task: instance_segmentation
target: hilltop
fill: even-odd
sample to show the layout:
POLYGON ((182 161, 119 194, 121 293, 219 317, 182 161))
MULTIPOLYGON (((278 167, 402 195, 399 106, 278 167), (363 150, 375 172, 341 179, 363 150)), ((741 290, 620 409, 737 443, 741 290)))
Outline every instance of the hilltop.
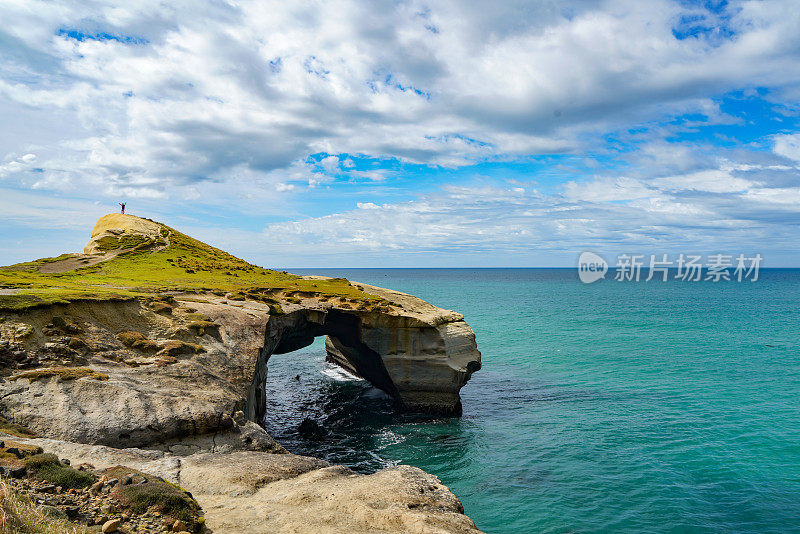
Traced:
POLYGON ((122 300, 137 297, 149 297, 178 292, 208 292, 234 300, 252 299, 275 305, 277 310, 281 303, 296 302, 298 293, 367 309, 389 304, 380 297, 369 294, 343 279, 317 277, 312 279, 260 267, 186 235, 164 224, 130 215, 110 214, 98 219, 83 253, 64 254, 0 268, 0 309, 12 310, 52 304, 91 300, 122 300))

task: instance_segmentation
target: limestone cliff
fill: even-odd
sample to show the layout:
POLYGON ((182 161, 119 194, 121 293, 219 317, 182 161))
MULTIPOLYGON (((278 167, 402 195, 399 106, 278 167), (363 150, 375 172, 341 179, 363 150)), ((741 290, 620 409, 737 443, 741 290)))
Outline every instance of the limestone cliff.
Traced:
MULTIPOLYGON (((168 456, 190 457, 198 465, 252 462, 255 470, 286 452, 258 426, 266 408, 264 389, 270 355, 308 346, 316 336, 326 336, 327 359, 366 379, 396 399, 398 409, 457 415, 462 411, 459 390, 481 366, 473 332, 458 313, 436 307, 410 295, 340 279, 298 276, 259 268, 156 222, 116 213, 99 219, 83 254, 65 255, 0 269, 0 414, 68 447, 78 443, 92 445, 95 464, 115 450, 101 447, 158 449, 168 456), (224 457, 237 451, 252 451, 253 457, 224 457)), ((416 483, 443 488, 423 472, 403 470, 355 478, 345 470, 316 466, 318 475, 292 475, 298 480, 283 488, 289 506, 294 491, 309 492, 309 485, 343 495, 376 494, 372 481, 388 484, 386 507, 416 483)), ((271 517, 282 512, 272 482, 269 500, 263 495, 236 503, 215 496, 228 482, 220 480, 216 490, 200 475, 192 483, 213 504, 221 532, 282 531, 281 523, 264 523, 249 531, 231 518, 259 504, 271 517)), ((379 531, 472 531, 471 522, 459 513, 458 501, 444 488, 436 505, 453 516, 433 521, 432 508, 390 513, 394 526, 379 531)), ((353 503, 332 514, 359 514, 349 531, 367 531, 373 514, 353 503)))

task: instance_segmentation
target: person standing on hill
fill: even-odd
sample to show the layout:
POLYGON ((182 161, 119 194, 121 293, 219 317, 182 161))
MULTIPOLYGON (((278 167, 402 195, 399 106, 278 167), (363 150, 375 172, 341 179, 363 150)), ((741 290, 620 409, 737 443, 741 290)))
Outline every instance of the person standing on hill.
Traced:
POLYGON ((119 204, 121 207, 121 213, 124 214, 125 212, 126 203, 122 202, 124 203, 119 203, 119 204))

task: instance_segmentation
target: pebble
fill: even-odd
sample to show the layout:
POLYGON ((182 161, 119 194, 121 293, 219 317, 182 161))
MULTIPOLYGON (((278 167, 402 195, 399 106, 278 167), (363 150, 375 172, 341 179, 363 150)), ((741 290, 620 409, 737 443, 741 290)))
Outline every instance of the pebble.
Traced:
POLYGON ((89 490, 90 494, 94 495, 100 492, 100 491, 103 487, 104 483, 102 480, 95 483, 91 486, 89 490))
POLYGON ((59 519, 65 519, 68 517, 66 513, 60 509, 54 506, 50 505, 44 505, 39 508, 43 513, 51 517, 59 519))
POLYGON ((121 525, 121 520, 117 519, 113 519, 108 521, 104 523, 102 527, 102 531, 104 534, 116 532, 121 525))

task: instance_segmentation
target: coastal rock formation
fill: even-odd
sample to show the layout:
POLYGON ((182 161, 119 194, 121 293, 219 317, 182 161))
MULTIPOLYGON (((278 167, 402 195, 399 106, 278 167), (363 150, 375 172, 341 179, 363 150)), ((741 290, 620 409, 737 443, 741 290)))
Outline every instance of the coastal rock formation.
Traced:
POLYGON ((234 414, 241 410, 250 421, 261 422, 267 405, 264 391, 270 354, 294 351, 311 343, 316 336, 327 336, 328 358, 398 399, 401 408, 455 415, 462 409, 458 392, 481 363, 473 334, 460 315, 427 305, 416 312, 406 311, 404 316, 365 313, 320 306, 309 302, 284 305, 286 312, 270 315, 269 306, 259 302, 231 302, 215 295, 174 295, 170 314, 163 313, 163 302, 81 302, 3 314, 6 331, 13 333, 30 330, 22 341, 15 338, 21 358, 34 358, 38 372, 20 370, 0 381, 0 409, 36 431, 64 440, 124 447, 138 446, 234 429, 234 414), (72 380, 56 371, 45 377, 40 369, 70 369, 77 365, 101 374, 106 380, 86 378, 72 380), (72 334, 56 328, 53 322, 71 324, 81 332, 72 334))
POLYGON ((166 244, 162 237, 161 231, 162 227, 155 222, 128 215, 118 214, 110 214, 99 219, 92 230, 91 239, 84 248, 84 254, 104 254, 110 250, 130 249, 145 244, 166 244))
MULTIPOLYGON (((461 415, 459 391, 480 366, 480 355, 476 346, 474 333, 458 313, 438 308, 410 295, 362 284, 363 289, 396 305, 401 312, 389 313, 363 312, 304 304, 301 308, 268 319, 262 355, 264 362, 272 354, 290 352, 311 344, 316 336, 326 335, 327 360, 366 380, 395 398, 408 410, 450 415, 461 415)), ((249 405, 257 410, 251 416, 256 419, 264 415, 259 410, 265 404, 253 396, 249 405)), ((263 370, 255 372, 254 395, 258 395, 263 370)))
POLYGON ((461 414, 460 390, 481 365, 474 334, 460 314, 434 306, 410 295, 336 278, 304 277, 259 268, 158 223, 128 215, 109 215, 99 220, 83 255, 63 255, 0 269, 0 415, 47 438, 39 441, 60 455, 113 468, 115 462, 180 483, 194 493, 218 532, 473 532, 476 528, 464 514, 459 501, 433 476, 405 465, 366 476, 318 460, 290 455, 259 426, 266 411, 265 385, 270 355, 291 352, 311 344, 316 337, 326 336, 327 360, 365 379, 395 398, 399 409, 450 415, 461 414))

